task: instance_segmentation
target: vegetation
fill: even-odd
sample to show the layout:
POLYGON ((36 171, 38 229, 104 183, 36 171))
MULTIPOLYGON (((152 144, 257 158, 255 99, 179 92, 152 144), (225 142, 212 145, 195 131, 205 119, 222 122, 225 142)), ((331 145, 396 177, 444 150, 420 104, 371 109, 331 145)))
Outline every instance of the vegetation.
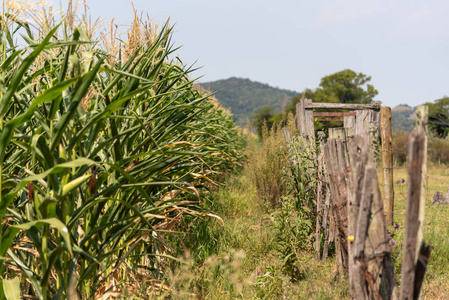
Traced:
MULTIPOLYGON (((356 103, 367 104, 372 103, 373 99, 379 92, 374 87, 368 83, 371 79, 371 77, 361 73, 357 73, 351 70, 348 69, 326 76, 322 78, 319 87, 314 90, 309 89, 305 89, 302 96, 298 95, 291 98, 283 113, 291 113, 296 115, 296 104, 300 102, 301 98, 304 97, 311 99, 315 102, 342 103, 356 103)), ((279 122, 282 118, 282 113, 277 113, 269 106, 264 106, 256 109, 252 116, 252 126, 257 129, 260 137, 262 124, 266 123, 269 129, 274 122, 279 122)), ((330 127, 340 126, 340 122, 327 122, 330 127)), ((318 124, 317 129, 324 126, 318 124)))
POLYGON ((392 108, 392 130, 395 131, 400 130, 408 132, 411 132, 413 129, 415 124, 414 113, 415 109, 405 104, 402 104, 394 108, 392 108))
POLYGON ((449 132, 449 97, 443 97, 443 98, 435 100, 433 104, 429 102, 425 103, 429 108, 429 126, 431 130, 436 136, 444 138, 448 136, 449 132))
POLYGON ((231 116, 194 87, 188 76, 191 69, 184 66, 171 54, 176 50, 171 43, 172 27, 165 25, 158 30, 151 22, 136 17, 127 33, 128 39, 119 44, 113 22, 108 37, 103 35, 102 43, 95 34, 95 27, 86 16, 76 24, 75 11, 70 3, 60 25, 51 8, 29 5, 24 0, 19 11, 7 1, 1 20, 0 160, 1 222, 0 256, 5 261, 0 267, 0 299, 19 293, 41 299, 90 299, 117 293, 134 293, 136 281, 142 281, 155 286, 165 278, 174 251, 166 236, 172 234, 184 215, 205 216, 198 204, 199 189, 206 185, 214 185, 222 172, 233 168, 241 158, 241 140, 231 116), (26 23, 25 18, 34 18, 35 24, 26 23), (19 47, 18 40, 26 46, 19 47))
MULTIPOLYGON (((96 22, 91 23, 86 15, 76 20, 76 10, 70 2, 60 21, 51 9, 22 1, 20 9, 6 1, 0 24, 2 54, 0 58, 0 259, 0 299, 32 298, 37 299, 106 299, 110 298, 211 299, 349 298, 348 283, 337 275, 331 248, 328 263, 317 262, 311 249, 315 239, 313 231, 316 178, 314 154, 303 151, 304 140, 293 138, 289 157, 281 128, 277 123, 261 125, 261 141, 249 134, 245 138, 235 125, 232 115, 189 78, 190 69, 172 54, 176 51, 171 42, 173 28, 166 24, 161 28, 137 16, 126 34, 128 39, 120 39, 113 22, 107 34, 98 35, 96 22)), ((425 297, 447 298, 449 291, 445 261, 449 248, 444 220, 448 208, 428 206, 425 239, 434 243, 436 250, 430 262, 423 293, 425 297)), ((359 101, 366 104, 378 92, 367 84, 369 77, 347 70, 324 78, 317 92, 342 102, 359 101)), ((449 146, 445 139, 429 139, 429 157, 448 155, 449 146)), ((397 240, 403 235, 405 201, 399 196, 395 202, 396 220, 400 224, 397 240)), ((448 181, 445 171, 431 170, 429 174, 444 184, 429 184, 429 190, 442 188, 448 181)), ((395 135, 395 150, 405 146, 406 132, 395 135)), ((281 122, 294 132, 295 120, 291 113, 281 122)), ((396 270, 400 269, 400 250, 393 248, 396 270)), ((405 194, 400 185, 396 187, 396 196, 405 194)), ((405 170, 400 170, 395 176, 405 176, 405 170)))
POLYGON ((272 87, 266 84, 256 82, 246 79, 233 77, 228 79, 202 83, 202 86, 211 91, 217 92, 216 96, 223 106, 230 109, 236 120, 236 124, 242 127, 247 126, 247 120, 251 118, 252 113, 257 109, 264 106, 271 107, 272 113, 280 113, 282 110, 282 106, 292 97, 299 94, 296 92, 272 87))

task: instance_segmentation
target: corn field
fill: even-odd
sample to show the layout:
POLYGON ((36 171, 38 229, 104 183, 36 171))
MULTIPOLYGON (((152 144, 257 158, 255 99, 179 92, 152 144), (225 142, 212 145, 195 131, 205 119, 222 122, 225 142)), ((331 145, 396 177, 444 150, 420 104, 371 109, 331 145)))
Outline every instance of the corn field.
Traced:
POLYGON ((211 96, 196 88, 189 75, 193 69, 185 66, 174 54, 176 50, 171 41, 173 27, 166 24, 160 28, 138 16, 128 30, 125 39, 119 39, 113 22, 107 33, 99 34, 96 22, 92 23, 85 15, 77 19, 70 1, 68 10, 59 14, 45 6, 40 8, 22 1, 20 10, 4 0, 1 19, 0 94, 0 219, 1 299, 19 299, 19 293, 37 299, 93 299, 108 293, 135 289, 131 282, 144 281, 156 288, 163 288, 162 279, 169 263, 174 258, 165 237, 176 233, 176 225, 184 214, 214 216, 199 210, 200 187, 215 185, 222 172, 238 164, 241 154, 239 150, 239 134, 230 115, 211 100, 211 96))

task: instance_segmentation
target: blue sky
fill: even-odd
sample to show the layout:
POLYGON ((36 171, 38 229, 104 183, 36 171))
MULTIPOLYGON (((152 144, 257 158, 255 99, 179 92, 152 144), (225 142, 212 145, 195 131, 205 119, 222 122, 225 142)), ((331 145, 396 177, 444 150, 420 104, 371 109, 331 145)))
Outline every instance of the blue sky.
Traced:
MULTIPOLYGON (((410 0, 332 0, 299 1, 231 0, 226 1, 200 0, 134 0, 134 6, 140 11, 148 12, 157 22, 163 23, 170 17, 171 23, 176 25, 174 42, 182 48, 177 52, 184 62, 203 67, 194 74, 203 77, 201 82, 228 78, 232 76, 247 78, 277 87, 300 91, 304 89, 317 87, 322 77, 347 68, 372 76, 372 83, 379 92, 377 99, 390 106, 406 103, 412 106, 437 99, 449 94, 449 1, 437 0, 416 1, 410 0)), ((87 0, 93 17, 114 18, 118 24, 130 24, 133 17, 131 2, 126 0, 87 0)))

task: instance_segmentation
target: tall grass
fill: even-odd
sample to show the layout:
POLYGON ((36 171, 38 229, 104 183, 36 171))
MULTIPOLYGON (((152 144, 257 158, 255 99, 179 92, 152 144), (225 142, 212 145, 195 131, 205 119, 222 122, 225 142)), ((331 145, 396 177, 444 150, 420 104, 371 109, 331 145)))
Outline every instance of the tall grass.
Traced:
POLYGON ((240 157, 237 131, 230 116, 210 101, 208 96, 193 88, 193 81, 188 78, 192 68, 185 67, 173 54, 176 50, 171 43, 173 28, 166 24, 157 30, 137 17, 128 31, 128 39, 117 46, 114 31, 109 46, 95 39, 95 25, 82 18, 77 25, 74 10, 69 9, 59 22, 53 14, 33 8, 34 16, 45 16, 40 22, 35 22, 36 29, 6 9, 2 15, 0 69, 1 77, 0 124, 0 188, 1 194, 0 217, 1 224, 0 255, 4 261, 0 266, 0 299, 19 289, 23 294, 43 299, 51 298, 91 299, 110 292, 131 294, 135 292, 132 282, 144 281, 159 289, 171 253, 165 237, 184 214, 203 215, 198 209, 198 189, 206 184, 214 184, 223 171, 237 164, 240 157), (15 44, 19 34, 25 46, 15 44), (185 200, 182 194, 191 194, 190 200, 185 200), (105 52, 115 46, 116 52, 105 52))

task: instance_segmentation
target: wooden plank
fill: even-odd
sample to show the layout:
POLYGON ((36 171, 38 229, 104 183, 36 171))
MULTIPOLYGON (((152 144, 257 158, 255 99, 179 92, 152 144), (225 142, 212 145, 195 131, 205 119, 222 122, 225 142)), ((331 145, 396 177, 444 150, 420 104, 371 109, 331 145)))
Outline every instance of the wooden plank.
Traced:
POLYGON ((336 103, 321 103, 315 102, 310 104, 306 104, 305 109, 320 109, 318 108, 327 109, 339 109, 358 110, 380 110, 381 105, 380 102, 379 102, 372 104, 358 104, 336 103))
POLYGON ((406 208, 406 214, 405 233, 403 251, 403 256, 401 274, 402 274, 401 283, 401 299, 413 299, 414 291, 415 267, 417 248, 418 233, 419 229, 422 225, 419 219, 420 201, 422 185, 421 184, 422 179, 421 174, 424 162, 424 151, 425 135, 423 131, 415 129, 411 134, 410 138, 408 162, 408 188, 406 208))
POLYGON ((361 240, 357 237, 357 231, 359 219, 359 214, 362 196, 362 192, 364 183, 365 169, 366 165, 371 154, 366 136, 358 135, 348 142, 348 149, 351 160, 352 176, 350 181, 349 179, 351 199, 348 204, 348 235, 355 238, 354 243, 348 243, 349 263, 349 281, 351 294, 354 299, 364 299, 368 293, 363 275, 363 261, 360 260, 360 255, 355 256, 354 251, 355 244, 362 242, 364 247, 364 243, 365 239, 361 240))
POLYGON ((356 116, 356 112, 314 112, 313 115, 315 117, 323 117, 340 116, 338 117, 347 116, 356 116))
POLYGON ((381 122, 380 126, 381 130, 382 152, 383 184, 383 195, 384 211, 386 215, 386 221, 387 225, 392 225, 394 221, 394 197, 393 174, 393 155, 392 140, 391 117, 391 107, 381 106, 381 122))
POLYGON ((356 113, 355 135, 368 135, 369 133, 369 123, 371 120, 371 111, 369 110, 358 110, 356 113))
POLYGON ((344 119, 344 127, 347 128, 353 128, 355 127, 356 117, 354 116, 345 116, 344 119))
POLYGON ((326 166, 329 175, 332 200, 332 208, 336 224, 337 231, 336 232, 336 257, 340 273, 341 272, 347 272, 348 268, 348 251, 347 236, 348 218, 347 199, 348 195, 347 182, 347 166, 345 154, 345 147, 343 142, 341 139, 329 138, 324 147, 324 154, 326 166))
POLYGON ((428 106, 420 105, 416 111, 416 121, 415 128, 418 130, 423 132, 424 136, 423 164, 421 174, 422 177, 421 182, 421 187, 420 200, 419 204, 420 206, 418 219, 421 225, 419 229, 418 228, 417 246, 416 250, 419 251, 423 238, 424 230, 424 225, 425 207, 427 187, 427 136, 428 110, 428 106))
POLYGON ((344 152, 346 160, 347 165, 349 166, 349 154, 347 150, 347 142, 348 138, 347 138, 346 134, 348 131, 346 128, 342 127, 338 127, 336 128, 330 128, 328 129, 329 137, 332 138, 338 138, 342 140, 344 145, 344 152))

